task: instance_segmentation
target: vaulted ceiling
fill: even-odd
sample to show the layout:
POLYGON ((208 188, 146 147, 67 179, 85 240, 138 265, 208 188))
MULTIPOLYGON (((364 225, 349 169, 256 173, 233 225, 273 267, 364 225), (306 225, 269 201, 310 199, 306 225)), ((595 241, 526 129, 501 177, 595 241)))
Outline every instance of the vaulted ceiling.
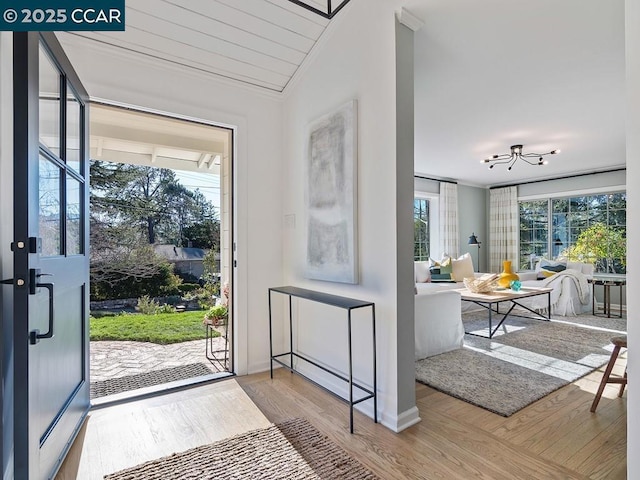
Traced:
MULTIPOLYGON (((329 23, 328 19, 288 0, 138 0, 126 0, 126 30, 122 32, 77 32, 70 34, 86 41, 86 46, 91 48, 93 42, 173 63, 245 84, 256 86, 275 92, 281 92, 301 65, 329 23)), ((307 0, 307 5, 320 10, 326 7, 326 2, 307 0)))

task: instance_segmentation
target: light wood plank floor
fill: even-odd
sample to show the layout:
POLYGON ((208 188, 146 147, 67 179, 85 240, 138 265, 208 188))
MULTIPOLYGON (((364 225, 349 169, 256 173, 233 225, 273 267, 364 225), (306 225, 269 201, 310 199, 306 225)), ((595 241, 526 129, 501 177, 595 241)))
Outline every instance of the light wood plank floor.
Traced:
MULTIPOLYGON (((347 405, 300 377, 283 370, 276 371, 273 380, 265 373, 236 378, 167 395, 93 411, 57 477, 61 480, 78 479, 86 480, 101 479, 103 475, 156 458, 294 417, 305 417, 321 431, 385 480, 398 479, 546 479, 601 479, 614 480, 626 478, 626 393, 622 399, 617 398, 618 385, 608 385, 595 415, 588 412, 602 374, 603 368, 546 397, 508 418, 504 418, 416 383, 417 402, 422 422, 397 435, 359 413, 355 413, 355 435, 349 434, 347 405)), ((618 362, 614 373, 621 374, 626 363, 626 353, 618 362)))
POLYGON ((69 453, 56 478, 60 480, 102 480, 104 475, 154 459, 258 428, 268 427, 270 423, 234 380, 230 379, 220 382, 147 399, 96 410, 91 412, 69 453))
MULTIPOLYGON (((398 435, 357 412, 355 416, 355 434, 350 436, 348 428, 348 406, 302 378, 283 370, 276 371, 272 381, 267 373, 238 377, 238 382, 271 422, 275 422, 294 417, 305 417, 320 430, 385 480, 398 479, 543 479, 601 479, 614 480, 626 478, 626 392, 622 398, 617 398, 619 385, 608 385, 596 413, 592 415, 589 410, 605 367, 551 394, 508 418, 502 417, 446 395, 420 384, 416 384, 417 403, 422 421, 398 435)), ((625 354, 618 361, 614 373, 622 374, 627 360, 625 354)))

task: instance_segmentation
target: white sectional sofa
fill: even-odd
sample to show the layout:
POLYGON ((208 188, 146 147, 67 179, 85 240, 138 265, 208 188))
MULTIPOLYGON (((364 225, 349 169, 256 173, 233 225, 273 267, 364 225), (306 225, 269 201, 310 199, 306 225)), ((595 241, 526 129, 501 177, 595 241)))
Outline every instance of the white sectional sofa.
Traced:
POLYGON ((422 293, 415 296, 415 359, 420 359, 457 349, 463 347, 464 329, 461 317, 461 305, 460 294, 450 289, 435 290, 431 292, 422 293))
MULTIPOLYGON (((461 302, 459 293, 452 290, 464 288, 463 282, 447 283, 416 282, 415 309, 415 354, 417 360, 463 347, 464 329, 461 317, 461 312, 481 308, 470 302, 461 302)), ((569 263, 566 270, 545 279, 537 280, 539 272, 518 272, 523 286, 548 287, 554 288, 551 294, 552 314, 572 317, 591 309, 591 290, 586 280, 593 275, 593 265, 578 263, 569 263)), ((542 296, 520 300, 529 302, 529 307, 542 312, 547 310, 547 296, 542 296)))

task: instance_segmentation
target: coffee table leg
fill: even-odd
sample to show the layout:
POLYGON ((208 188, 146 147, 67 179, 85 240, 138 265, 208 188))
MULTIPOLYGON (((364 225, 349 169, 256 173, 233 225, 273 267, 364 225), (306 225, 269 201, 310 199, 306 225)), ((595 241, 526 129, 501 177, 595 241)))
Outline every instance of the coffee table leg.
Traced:
POLYGON ((489 338, 492 338, 493 335, 492 330, 492 311, 491 304, 489 304, 489 310, 488 308, 489 316, 489 338))

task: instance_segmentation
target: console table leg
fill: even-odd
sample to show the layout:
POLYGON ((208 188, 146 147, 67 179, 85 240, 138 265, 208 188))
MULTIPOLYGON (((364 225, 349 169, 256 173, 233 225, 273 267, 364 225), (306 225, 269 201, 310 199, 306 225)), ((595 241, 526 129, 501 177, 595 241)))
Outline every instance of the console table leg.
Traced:
POLYGON ((375 305, 372 305, 372 326, 373 348, 373 389, 374 411, 374 422, 377 423, 377 364, 376 341, 376 326, 375 309, 375 305))
POLYGON ((353 424, 353 411, 354 407, 353 400, 353 375, 352 352, 352 328, 351 315, 351 311, 349 308, 348 313, 348 352, 349 374, 349 395, 350 417, 350 433, 354 433, 353 424))
POLYGON ((272 313, 271 294, 271 290, 269 290, 268 293, 269 318, 269 322, 270 356, 270 378, 273 379, 273 345, 272 322, 272 313))

